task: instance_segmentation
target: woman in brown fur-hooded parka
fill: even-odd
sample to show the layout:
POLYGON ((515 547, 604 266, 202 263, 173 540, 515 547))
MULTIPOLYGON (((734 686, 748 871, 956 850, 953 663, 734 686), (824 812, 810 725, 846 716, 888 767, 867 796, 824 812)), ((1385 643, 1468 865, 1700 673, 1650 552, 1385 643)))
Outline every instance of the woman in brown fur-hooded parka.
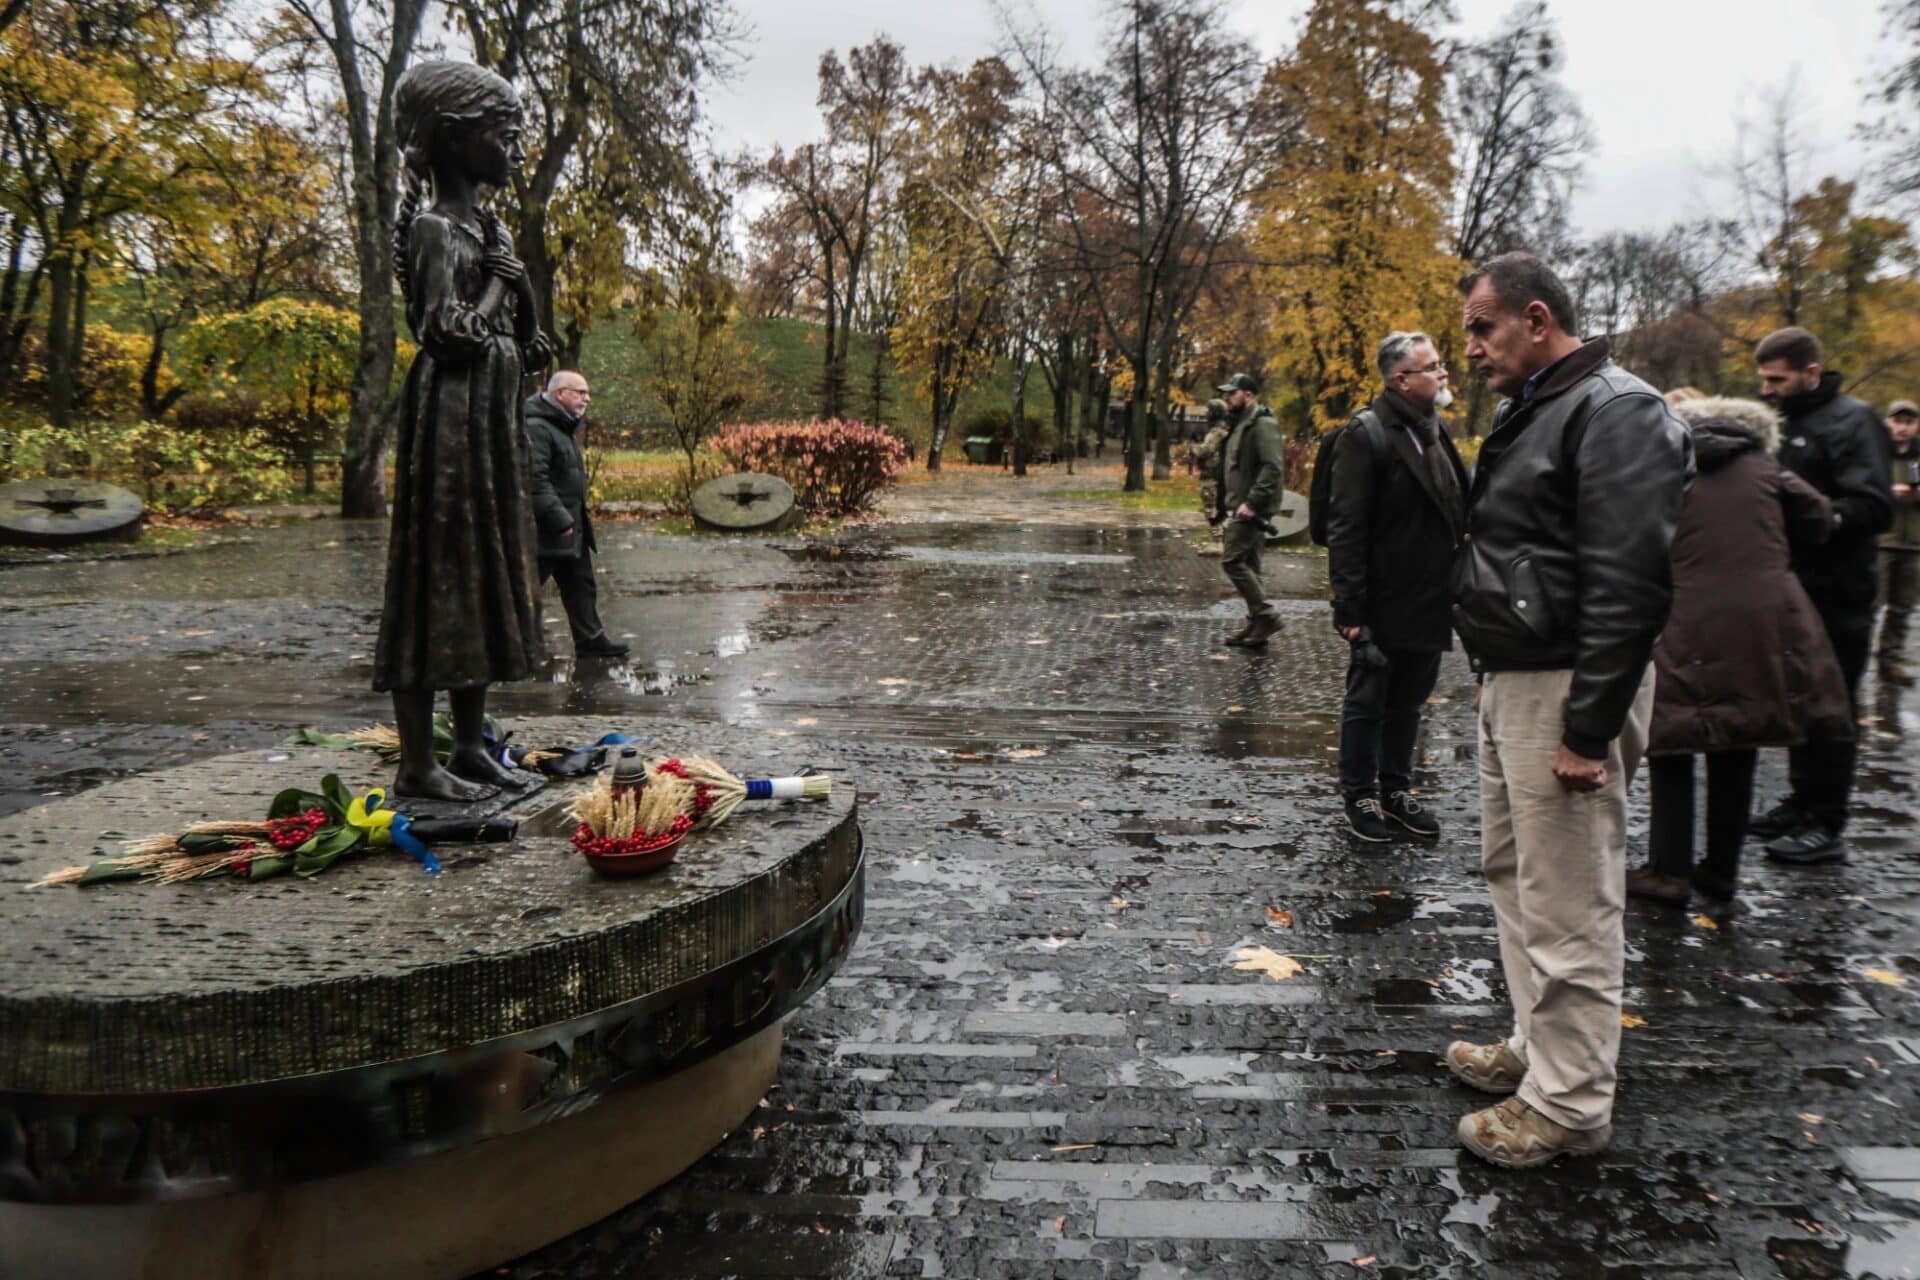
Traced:
POLYGON ((1722 911, 1734 911, 1738 859, 1750 812, 1757 748, 1797 744, 1817 735, 1851 736, 1848 695, 1824 627, 1789 564, 1792 547, 1823 542, 1832 528, 1829 501, 1774 460, 1780 421, 1771 409, 1755 400, 1688 397, 1672 406, 1693 433, 1697 472, 1673 543, 1674 589, 1672 613, 1655 647, 1656 693, 1648 754, 1651 804, 1650 864, 1628 872, 1628 892, 1682 906, 1694 892, 1722 911), (1693 756, 1707 757, 1707 855, 1696 867, 1693 848, 1693 756))

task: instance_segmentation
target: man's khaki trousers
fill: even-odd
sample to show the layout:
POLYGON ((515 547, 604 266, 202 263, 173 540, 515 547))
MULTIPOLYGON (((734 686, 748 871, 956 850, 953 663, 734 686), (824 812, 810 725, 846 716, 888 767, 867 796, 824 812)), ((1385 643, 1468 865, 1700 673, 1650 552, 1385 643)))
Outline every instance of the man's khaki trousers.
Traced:
POLYGON ((1626 797, 1631 775, 1645 751, 1655 679, 1649 667, 1620 736, 1608 746, 1606 786, 1581 795, 1564 790, 1551 768, 1563 731, 1563 708, 1573 678, 1571 669, 1490 673, 1483 682, 1479 717, 1483 860, 1496 915, 1503 966, 1516 1014, 1509 1045, 1529 1066, 1518 1094, 1527 1104, 1564 1126, 1587 1131, 1609 1123, 1615 1091, 1623 978, 1626 797))

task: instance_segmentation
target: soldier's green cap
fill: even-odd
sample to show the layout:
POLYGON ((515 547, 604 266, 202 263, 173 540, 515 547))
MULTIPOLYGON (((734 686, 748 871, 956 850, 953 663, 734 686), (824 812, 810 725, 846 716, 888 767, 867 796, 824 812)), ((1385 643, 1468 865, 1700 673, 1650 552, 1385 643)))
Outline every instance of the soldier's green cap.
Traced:
POLYGON ((1234 374, 1225 382, 1216 388, 1218 392, 1225 394, 1237 391, 1245 391, 1258 394, 1260 387, 1259 381, 1252 374, 1239 372, 1234 374))
POLYGON ((1911 400, 1902 399, 1894 401, 1887 410, 1887 417, 1911 416, 1920 419, 1920 406, 1911 400))

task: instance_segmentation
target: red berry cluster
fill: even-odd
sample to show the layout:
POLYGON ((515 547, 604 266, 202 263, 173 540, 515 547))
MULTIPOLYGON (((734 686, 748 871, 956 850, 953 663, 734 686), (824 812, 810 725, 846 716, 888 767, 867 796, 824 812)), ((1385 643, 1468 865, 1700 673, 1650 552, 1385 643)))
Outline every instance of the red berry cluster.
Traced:
POLYGON ((274 848, 284 852, 294 850, 308 841, 329 821, 325 810, 315 807, 296 815, 267 821, 268 839, 274 848))
POLYGON ((664 833, 650 836, 640 833, 618 839, 594 835, 589 825, 581 822, 571 838, 572 845, 583 854, 602 857, 652 852, 661 849, 683 837, 692 828, 693 819, 687 815, 678 815, 664 833))

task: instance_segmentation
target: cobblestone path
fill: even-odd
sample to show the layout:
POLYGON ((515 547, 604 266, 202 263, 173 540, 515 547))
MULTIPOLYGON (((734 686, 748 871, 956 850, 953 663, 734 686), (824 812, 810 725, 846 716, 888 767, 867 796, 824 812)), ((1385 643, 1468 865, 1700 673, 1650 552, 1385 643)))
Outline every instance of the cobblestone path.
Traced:
MULTIPOLYGON (((1338 829, 1332 763, 1343 649, 1327 627, 1317 558, 1285 556, 1270 570, 1288 625, 1265 655, 1222 650, 1216 638, 1236 621, 1216 566, 1170 528, 951 522, 852 529, 830 544, 717 543, 613 533, 603 593, 613 629, 637 636, 632 667, 552 670, 547 681, 501 691, 499 713, 711 716, 791 740, 795 761, 828 748, 856 771, 871 859, 867 931, 838 979, 794 1020, 779 1085, 755 1117, 679 1180, 609 1220, 501 1270, 509 1277, 742 1277, 1895 1276, 1920 1274, 1920 882, 1912 762, 1920 711, 1874 691, 1849 865, 1787 874, 1754 857, 1746 870, 1751 917, 1717 929, 1677 913, 1630 907, 1627 1029, 1615 1145, 1604 1157, 1523 1175, 1493 1170, 1455 1148, 1453 1123, 1480 1102, 1436 1065, 1446 1040, 1503 1031, 1492 912, 1479 875, 1468 670, 1450 657, 1423 741, 1420 779, 1447 831, 1439 847, 1358 851, 1338 829), (1268 948, 1300 965, 1284 982, 1235 964, 1245 948, 1268 948)), ((364 684, 371 622, 348 607, 378 563, 379 530, 328 522, 173 561, 0 572, 0 808, 190 754, 270 742, 303 721, 345 726, 385 715, 364 684)), ((1783 769, 1768 760, 1761 789, 1771 799, 1783 769)))

